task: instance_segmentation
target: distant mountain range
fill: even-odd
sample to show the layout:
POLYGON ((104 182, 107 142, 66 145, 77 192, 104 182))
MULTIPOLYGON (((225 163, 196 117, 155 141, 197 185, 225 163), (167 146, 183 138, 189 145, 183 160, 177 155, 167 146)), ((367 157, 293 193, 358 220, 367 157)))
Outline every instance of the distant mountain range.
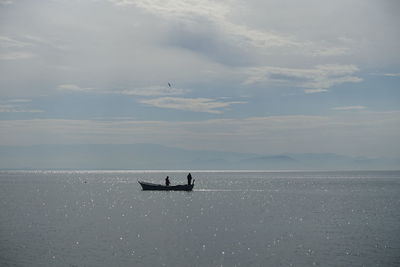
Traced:
POLYGON ((334 154, 298 154, 264 155, 244 153, 192 150, 188 150, 153 144, 138 144, 116 145, 95 144, 93 145, 45 145, 23 146, 0 146, 0 169, 60 169, 113 170, 117 169, 150 170, 174 170, 181 169, 204 170, 374 170, 400 170, 400 159, 378 158, 352 157, 334 154))

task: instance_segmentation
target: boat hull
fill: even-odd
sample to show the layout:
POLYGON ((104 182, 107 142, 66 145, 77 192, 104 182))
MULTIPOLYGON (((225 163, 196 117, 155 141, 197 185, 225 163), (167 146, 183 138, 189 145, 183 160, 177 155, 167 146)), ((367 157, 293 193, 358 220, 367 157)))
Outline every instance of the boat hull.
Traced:
POLYGON ((194 184, 188 185, 177 185, 169 186, 158 184, 156 184, 145 182, 138 181, 144 191, 192 191, 194 186, 194 184))

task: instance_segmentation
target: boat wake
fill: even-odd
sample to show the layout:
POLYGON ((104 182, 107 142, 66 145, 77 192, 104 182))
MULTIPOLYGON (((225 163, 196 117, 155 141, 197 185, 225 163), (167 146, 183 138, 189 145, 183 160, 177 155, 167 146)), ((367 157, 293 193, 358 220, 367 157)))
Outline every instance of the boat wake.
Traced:
POLYGON ((194 191, 199 192, 199 191, 202 192, 262 192, 266 190, 256 189, 197 189, 194 191))

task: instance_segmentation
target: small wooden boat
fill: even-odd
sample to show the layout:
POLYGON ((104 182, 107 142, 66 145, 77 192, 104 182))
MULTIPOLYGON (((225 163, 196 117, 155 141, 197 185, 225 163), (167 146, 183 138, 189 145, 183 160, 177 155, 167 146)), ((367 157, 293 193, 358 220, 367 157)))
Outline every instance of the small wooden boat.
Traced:
POLYGON ((143 190, 167 191, 192 191, 194 186, 194 182, 190 185, 186 184, 180 185, 172 185, 168 186, 159 184, 150 183, 146 182, 138 181, 140 185, 141 185, 143 190))

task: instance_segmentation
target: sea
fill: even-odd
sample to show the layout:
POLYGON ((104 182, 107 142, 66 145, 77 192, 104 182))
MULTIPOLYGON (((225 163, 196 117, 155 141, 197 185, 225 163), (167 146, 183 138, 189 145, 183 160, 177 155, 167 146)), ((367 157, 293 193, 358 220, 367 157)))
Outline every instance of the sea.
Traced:
POLYGON ((142 191, 138 180, 164 184, 165 176, 169 176, 172 184, 186 183, 187 171, 0 171, 0 266, 237 266, 400 266, 400 171, 239 171, 191 171, 195 185, 193 192, 178 192, 142 191))

